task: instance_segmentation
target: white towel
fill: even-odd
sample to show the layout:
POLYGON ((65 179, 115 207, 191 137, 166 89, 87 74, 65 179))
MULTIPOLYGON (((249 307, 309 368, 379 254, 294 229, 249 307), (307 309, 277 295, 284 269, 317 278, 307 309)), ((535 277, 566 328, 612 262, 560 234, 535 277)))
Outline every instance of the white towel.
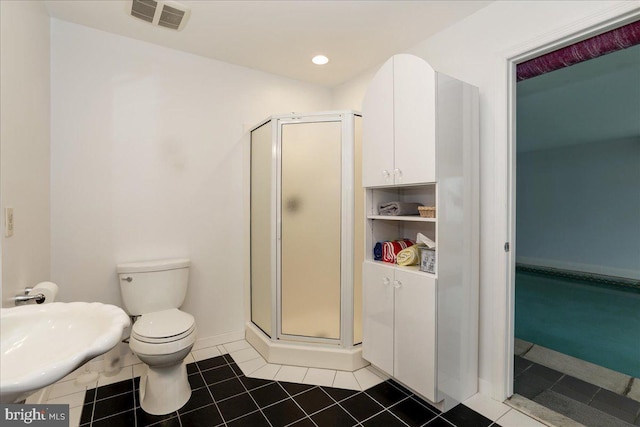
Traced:
POLYGON ((392 216, 409 215, 419 215, 418 207, 423 205, 419 203, 414 203, 393 201, 389 202, 380 203, 378 207, 379 215, 388 215, 392 216))
POLYGON ((416 239, 416 244, 421 245, 425 245, 429 248, 435 248, 436 245, 435 242, 430 239, 421 233, 418 233, 416 239))

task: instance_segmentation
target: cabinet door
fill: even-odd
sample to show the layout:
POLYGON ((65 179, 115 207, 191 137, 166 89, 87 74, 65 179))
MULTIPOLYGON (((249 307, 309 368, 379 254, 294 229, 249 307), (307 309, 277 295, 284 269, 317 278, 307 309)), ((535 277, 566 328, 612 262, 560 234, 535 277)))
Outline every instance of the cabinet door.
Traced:
POLYGON ((393 107, 394 103, 393 74, 393 59, 389 59, 381 68, 370 83, 363 101, 363 145, 362 152, 363 178, 362 183, 364 187, 393 185, 394 131, 393 119, 394 114, 393 107))
POLYGON ((393 312, 394 296, 394 289, 392 285, 394 278, 394 268, 370 262, 364 262, 363 268, 363 358, 389 374, 393 376, 393 340, 394 316, 393 312))
POLYGON ((394 177, 396 185, 432 182, 436 180, 435 161, 436 110, 436 73, 427 62, 413 55, 402 54, 394 56, 394 124, 395 158, 394 177))
POLYGON ((400 381, 432 401, 436 399, 436 304, 436 280, 419 273, 402 270, 396 270, 393 285, 395 289, 395 318, 394 367, 394 376, 400 381))

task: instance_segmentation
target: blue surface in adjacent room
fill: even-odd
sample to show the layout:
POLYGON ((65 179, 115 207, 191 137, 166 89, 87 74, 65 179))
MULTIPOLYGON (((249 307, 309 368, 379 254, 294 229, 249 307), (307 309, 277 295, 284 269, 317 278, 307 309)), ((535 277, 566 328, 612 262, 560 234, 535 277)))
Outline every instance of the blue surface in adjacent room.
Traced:
POLYGON ((640 377, 640 289, 632 286, 618 286, 546 274, 518 271, 516 275, 516 309, 515 313, 516 337, 634 377, 640 377))

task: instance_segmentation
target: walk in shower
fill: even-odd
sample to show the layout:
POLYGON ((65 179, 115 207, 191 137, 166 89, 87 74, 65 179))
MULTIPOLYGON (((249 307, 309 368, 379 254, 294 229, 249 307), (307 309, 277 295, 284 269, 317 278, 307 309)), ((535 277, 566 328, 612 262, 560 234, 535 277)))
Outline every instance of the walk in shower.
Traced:
POLYGON ((361 276, 364 197, 360 182, 361 117, 357 113, 343 111, 300 115, 273 116, 251 130, 250 230, 250 322, 247 326, 247 338, 270 363, 283 363, 348 370, 356 369, 366 364, 361 360, 359 344, 362 338, 361 311, 361 276))

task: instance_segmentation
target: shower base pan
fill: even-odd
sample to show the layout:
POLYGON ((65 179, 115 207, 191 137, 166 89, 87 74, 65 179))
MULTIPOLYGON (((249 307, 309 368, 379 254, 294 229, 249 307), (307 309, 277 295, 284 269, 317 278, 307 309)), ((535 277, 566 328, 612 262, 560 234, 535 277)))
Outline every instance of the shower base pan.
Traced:
POLYGON ((280 341, 275 343, 250 321, 246 326, 245 333, 246 339, 261 355, 268 363, 339 370, 353 372, 370 364, 362 358, 362 349, 360 345, 347 349, 324 344, 289 342, 280 341))

